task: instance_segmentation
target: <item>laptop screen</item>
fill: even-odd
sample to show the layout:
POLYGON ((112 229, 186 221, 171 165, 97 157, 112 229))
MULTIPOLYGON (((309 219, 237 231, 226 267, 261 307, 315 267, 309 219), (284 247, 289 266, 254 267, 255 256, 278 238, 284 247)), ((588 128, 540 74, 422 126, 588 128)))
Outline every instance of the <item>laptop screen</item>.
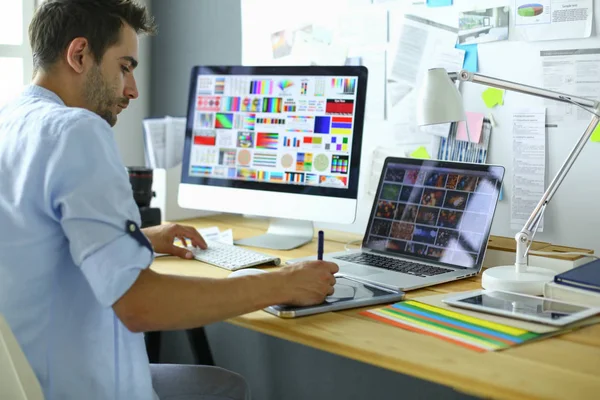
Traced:
POLYGON ((441 161, 398 158, 387 158, 384 166, 362 247, 378 251, 389 252, 415 259, 458 268, 479 268, 483 261, 504 173, 503 166, 497 166, 441 161))

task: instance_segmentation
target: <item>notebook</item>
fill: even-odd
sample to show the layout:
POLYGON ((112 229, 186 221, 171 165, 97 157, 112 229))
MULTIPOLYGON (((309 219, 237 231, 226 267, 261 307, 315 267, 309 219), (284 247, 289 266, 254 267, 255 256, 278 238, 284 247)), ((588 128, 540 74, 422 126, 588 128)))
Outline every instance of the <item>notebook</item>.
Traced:
POLYGON ((571 286, 578 288, 600 292, 600 260, 596 260, 557 275, 556 275, 554 279, 556 283, 571 286))

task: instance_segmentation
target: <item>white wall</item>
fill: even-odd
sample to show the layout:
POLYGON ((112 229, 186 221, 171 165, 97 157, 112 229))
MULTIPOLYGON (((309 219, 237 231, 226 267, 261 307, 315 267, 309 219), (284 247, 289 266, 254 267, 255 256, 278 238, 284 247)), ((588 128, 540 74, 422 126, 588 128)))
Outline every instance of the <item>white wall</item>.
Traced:
MULTIPOLYGON (((150 115, 150 65, 151 55, 150 42, 152 39, 148 37, 140 37, 139 46, 139 66, 135 69, 135 74, 139 95, 138 99, 131 102, 127 110, 119 115, 118 122, 114 128, 115 136, 117 143, 123 162, 127 166, 144 166, 144 152, 142 128, 142 120, 150 115)), ((151 9, 151 0, 138 0, 145 4, 151 9)))

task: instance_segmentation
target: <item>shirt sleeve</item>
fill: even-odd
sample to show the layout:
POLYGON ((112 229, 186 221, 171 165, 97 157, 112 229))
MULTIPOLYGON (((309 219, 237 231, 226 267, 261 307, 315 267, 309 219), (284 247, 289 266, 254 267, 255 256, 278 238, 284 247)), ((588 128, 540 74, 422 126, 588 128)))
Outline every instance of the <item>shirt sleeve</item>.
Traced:
POLYGON ((68 118, 73 122, 58 134, 48 162, 46 177, 47 186, 45 191, 53 216, 61 225, 68 240, 73 261, 82 271, 100 304, 111 307, 134 283, 142 269, 148 268, 153 259, 152 247, 139 228, 141 222, 139 211, 135 203, 127 171, 121 161, 112 131, 107 123, 94 115, 81 111, 76 118, 68 118))

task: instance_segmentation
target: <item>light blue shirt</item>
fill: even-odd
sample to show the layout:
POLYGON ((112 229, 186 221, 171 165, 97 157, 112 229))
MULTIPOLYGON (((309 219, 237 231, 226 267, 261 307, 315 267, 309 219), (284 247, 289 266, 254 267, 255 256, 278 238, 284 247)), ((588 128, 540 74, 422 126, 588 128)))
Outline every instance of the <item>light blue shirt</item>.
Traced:
POLYGON ((152 252, 125 230, 128 219, 140 226, 140 214, 134 201, 127 172, 120 159, 113 133, 108 123, 90 111, 66 106, 56 94, 33 84, 14 102, 0 109, 0 312, 7 320, 39 380, 47 400, 92 400, 97 399, 148 400, 154 397, 143 334, 130 332, 117 317, 111 306, 133 285, 141 270, 149 266, 153 259, 152 252))

